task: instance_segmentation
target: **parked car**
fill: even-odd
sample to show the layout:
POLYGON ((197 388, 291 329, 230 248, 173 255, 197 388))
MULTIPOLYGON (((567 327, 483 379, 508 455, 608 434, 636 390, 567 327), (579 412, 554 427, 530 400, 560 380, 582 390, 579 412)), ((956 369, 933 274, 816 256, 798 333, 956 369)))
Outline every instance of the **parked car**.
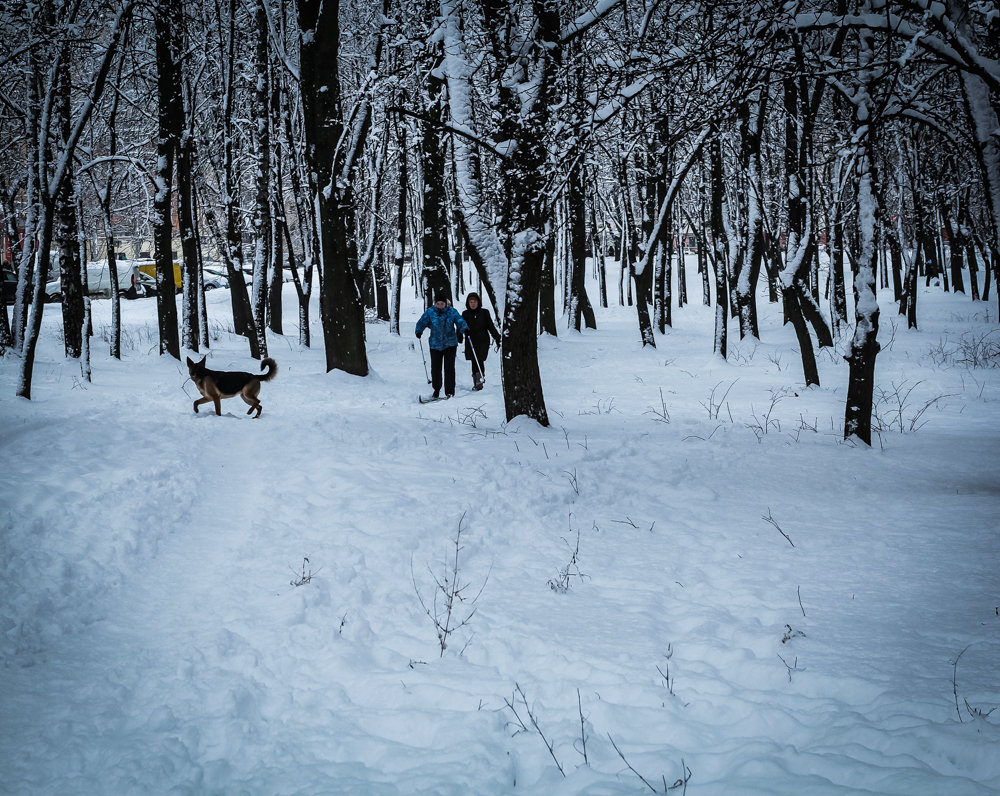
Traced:
POLYGON ((4 264, 2 271, 2 295, 4 304, 9 305, 13 303, 15 298, 17 282, 17 277, 15 272, 4 264))
MULTIPOLYGON (((155 295, 157 291, 156 280, 156 265, 154 260, 144 260, 139 263, 138 268, 138 283, 145 291, 145 295, 155 295)), ((181 292, 182 286, 182 276, 180 263, 173 262, 174 272, 175 293, 181 292)))
MULTIPOLYGON (((226 288, 230 288, 227 270, 224 263, 216 261, 205 261, 203 265, 203 278, 206 291, 215 289, 226 288)), ((244 279, 249 284, 252 280, 252 274, 244 270, 244 279)))
MULTIPOLYGON (((116 262, 119 289, 124 297, 132 299, 148 295, 140 278, 140 264, 145 261, 120 260, 116 262)), ((107 260, 94 260, 87 263, 87 284, 90 297, 109 297, 111 293, 111 275, 107 260)), ((46 301, 58 301, 61 297, 61 286, 58 273, 45 284, 46 301)))

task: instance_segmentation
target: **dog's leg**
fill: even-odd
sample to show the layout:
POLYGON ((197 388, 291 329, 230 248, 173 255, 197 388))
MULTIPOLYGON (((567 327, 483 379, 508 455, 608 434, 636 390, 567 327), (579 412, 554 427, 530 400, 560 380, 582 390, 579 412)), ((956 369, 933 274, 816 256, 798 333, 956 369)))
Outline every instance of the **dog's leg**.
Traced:
POLYGON ((193 406, 195 413, 199 412, 198 406, 212 401, 212 398, 204 397, 199 399, 194 402, 193 406))
POLYGON ((240 393, 240 397, 250 406, 247 412, 248 416, 256 410, 256 415, 254 416, 259 418, 262 410, 262 405, 255 395, 248 395, 246 391, 240 393))
POLYGON ((214 397, 212 400, 214 401, 214 405, 216 414, 221 417, 221 402, 220 397, 214 397))

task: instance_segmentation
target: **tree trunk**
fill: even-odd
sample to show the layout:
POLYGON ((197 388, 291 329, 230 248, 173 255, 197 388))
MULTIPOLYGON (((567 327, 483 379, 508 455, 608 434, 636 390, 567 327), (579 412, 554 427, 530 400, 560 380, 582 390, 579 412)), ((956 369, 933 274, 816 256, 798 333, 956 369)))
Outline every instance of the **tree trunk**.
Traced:
POLYGON ((556 235, 550 224, 547 228, 546 242, 539 291, 539 327, 540 333, 548 334, 554 337, 558 336, 556 327, 555 308, 555 275, 556 235))
POLYGON ((507 421, 523 414, 544 426, 549 426, 540 377, 536 334, 538 301, 545 248, 545 225, 544 190, 548 152, 544 133, 550 129, 549 104, 552 99, 553 64, 559 54, 559 21, 558 6, 555 0, 536 0, 534 7, 535 24, 532 28, 532 36, 529 71, 534 83, 531 102, 522 107, 516 148, 511 158, 509 179, 512 228, 516 231, 513 240, 511 259, 506 285, 501 360, 507 421))
POLYGON ((452 298, 450 282, 451 262, 449 253, 445 187, 446 173, 444 150, 440 122, 443 117, 442 97, 443 81, 438 75, 444 55, 442 42, 438 40, 429 44, 429 58, 424 85, 426 108, 434 123, 424 122, 421 139, 421 154, 423 185, 423 202, 421 284, 427 306, 433 304, 435 296, 442 295, 452 298))
POLYGON ((395 276, 392 287, 390 329, 395 334, 400 334, 400 324, 401 298, 407 227, 407 195, 408 179, 406 137, 405 126, 401 124, 398 115, 395 120, 396 143, 398 170, 398 192, 396 230, 396 243, 394 255, 394 266, 395 276))
POLYGON ((54 239, 59 275, 63 324, 64 350, 67 357, 80 358, 83 351, 84 311, 84 290, 82 280, 81 262, 78 238, 79 230, 77 217, 75 179, 69 173, 55 199, 54 216, 55 229, 54 239))
POLYGON ((252 276, 252 295, 253 321, 258 341, 258 354, 261 359, 268 356, 266 335, 267 289, 268 285, 267 272, 272 260, 273 241, 270 193, 270 175, 271 145, 269 104, 270 100, 268 60, 268 28, 263 0, 255 0, 253 8, 255 43, 253 63, 254 89, 251 113, 254 124, 251 138, 253 149, 253 171, 254 199, 251 225, 254 248, 254 256, 252 276))
MULTIPOLYGON (((70 168, 54 197, 54 240, 59 274, 65 356, 80 359, 83 349, 84 296, 81 274, 81 262, 78 238, 79 234, 75 176, 70 168)), ((58 84, 54 113, 59 125, 60 149, 65 151, 70 134, 71 117, 70 98, 71 93, 69 51, 66 47, 58 74, 58 84)))
POLYGON ((508 421, 520 415, 526 415, 545 427, 549 425, 542 389, 538 359, 536 330, 538 300, 545 247, 544 237, 529 227, 518 236, 512 256, 511 274, 506 287, 505 311, 502 336, 501 368, 503 380, 506 417, 508 421))
POLYGON ((672 211, 674 203, 673 197, 668 198, 670 176, 673 172, 674 153, 670 135, 670 114, 672 110, 672 101, 668 98, 665 102, 664 112, 658 116, 654 126, 656 136, 658 176, 655 192, 655 207, 659 208, 666 200, 665 214, 659 220, 655 259, 653 264, 654 272, 654 321, 659 333, 664 334, 672 322, 671 312, 672 295, 673 219, 672 211))
MULTIPOLYGON (((686 282, 686 253, 685 236, 682 229, 679 225, 677 240, 678 240, 677 251, 677 302, 678 308, 685 306, 688 302, 686 282)), ((678 220, 683 217, 683 213, 678 212, 678 220)))
MULTIPOLYGON (((207 339, 207 320, 204 313, 204 288, 200 246, 198 236, 195 179, 197 158, 193 102, 195 101, 193 88, 188 81, 183 81, 184 92, 181 105, 184 118, 183 132, 178 143, 177 158, 177 199, 182 263, 181 342, 184 348, 197 352, 202 341, 207 339)), ((180 27, 181 33, 179 39, 186 49, 189 45, 186 26, 182 17, 174 22, 180 27)))
MULTIPOLYGON (((855 140, 862 141, 858 167, 858 192, 859 224, 861 243, 855 278, 856 310, 856 326, 847 360, 849 364, 849 376, 845 414, 844 439, 855 436, 866 445, 871 445, 871 421, 873 408, 875 361, 880 348, 877 341, 879 314, 875 285, 875 272, 878 254, 875 242, 876 217, 875 178, 873 154, 877 151, 874 136, 876 128, 871 122, 875 111, 870 92, 871 73, 870 66, 873 56, 873 35, 868 31, 861 31, 860 36, 860 67, 858 95, 869 99, 855 110, 855 140)), ((874 0, 864 0, 865 11, 870 12, 874 0)))
MULTIPOLYGON (((32 230, 32 238, 36 233, 39 240, 39 251, 29 318, 24 328, 20 374, 16 395, 30 400, 34 358, 41 325, 44 291, 49 269, 49 252, 52 242, 53 201, 60 193, 69 174, 80 135, 90 117, 103 90, 121 39, 130 22, 134 4, 129 2, 122 6, 113 22, 108 42, 99 60, 98 66, 87 85, 91 86, 88 96, 74 111, 77 115, 72 125, 73 134, 63 141, 59 155, 50 162, 48 148, 39 144, 48 131, 38 124, 42 116, 35 116, 33 112, 42 105, 40 96, 31 87, 34 83, 33 76, 29 76, 29 102, 26 123, 35 123, 35 127, 26 127, 29 153, 37 158, 32 162, 38 170, 37 199, 28 210, 30 220, 33 206, 39 209, 37 228, 32 230), (51 165, 52 169, 51 179, 46 183, 51 165)), ((22 260, 18 283, 18 305, 24 300, 31 273, 31 258, 27 250, 22 260)), ((52 103, 56 98, 50 96, 47 101, 52 103)), ((29 196, 31 183, 29 178, 29 196)))
POLYGON ((327 371, 338 369, 361 377, 368 374, 363 307, 358 290, 348 245, 353 217, 343 186, 343 162, 346 155, 341 140, 345 132, 341 112, 338 60, 339 42, 339 0, 300 0, 298 7, 299 28, 302 34, 300 48, 301 82, 307 160, 316 197, 321 270, 320 311, 324 334, 327 371))
POLYGON ((25 192, 26 207, 23 246, 17 268, 18 278, 12 317, 12 342, 15 349, 20 350, 24 346, 28 311, 32 298, 33 277, 36 259, 36 246, 44 186, 39 182, 46 156, 39 148, 39 137, 41 118, 41 102, 38 83, 41 75, 40 59, 36 49, 32 48, 29 54, 30 72, 25 76, 26 92, 24 127, 28 162, 38 165, 27 169, 25 192))
POLYGON ((949 242, 949 263, 953 288, 954 292, 965 294, 963 274, 964 256, 966 247, 963 234, 957 221, 951 214, 947 202, 942 202, 941 207, 942 220, 948 232, 949 242))
MULTIPOLYGON (((574 164, 569 177, 569 184, 567 190, 567 210, 570 241, 569 250, 569 262, 567 320, 568 328, 580 331, 583 325, 590 329, 596 329, 596 317, 586 290, 586 233, 584 172, 582 164, 574 164)), ((596 222, 594 218, 592 205, 592 235, 596 236, 596 222)), ((595 265, 598 265, 597 254, 598 247, 595 246, 595 265)))
POLYGON ((740 159, 746 186, 746 213, 747 219, 746 242, 741 248, 741 254, 734 266, 734 280, 733 291, 741 339, 747 337, 760 338, 756 301, 756 289, 764 254, 764 208, 762 200, 764 193, 763 171, 761 163, 764 112, 766 108, 766 96, 759 89, 737 107, 740 121, 740 159))
MULTIPOLYGON (((593 265, 598 281, 599 300, 603 308, 608 308, 607 289, 607 277, 604 258, 603 234, 598 234, 596 206, 597 202, 595 195, 590 203, 590 210, 593 265)), ((585 280, 585 276, 578 276, 574 274, 574 278, 585 280)))
POLYGON ((844 210, 839 191, 834 204, 832 227, 832 243, 830 249, 831 299, 831 316, 835 333, 839 338, 842 328, 847 324, 847 310, 846 287, 844 276, 844 260, 845 240, 842 214, 844 210))
POLYGON ((179 73, 179 62, 177 42, 174 33, 174 23, 180 16, 180 3, 175 0, 158 0, 154 9, 158 126, 157 149, 157 165, 154 171, 155 192, 153 204, 153 223, 154 257, 156 262, 157 312, 161 355, 165 353, 179 360, 180 356, 172 246, 172 196, 175 160, 183 127, 183 111, 179 73))
MULTIPOLYGON (((283 335, 283 319, 282 296, 284 280, 284 264, 283 239, 289 237, 285 233, 287 222, 285 217, 283 165, 284 161, 283 142, 280 134, 281 108, 281 83, 275 67, 272 63, 269 67, 268 77, 271 89, 268 119, 272 149, 270 176, 270 197, 271 239, 272 243, 270 261, 268 265, 267 306, 267 326, 275 334, 283 335)), ((287 254, 290 263, 294 251, 289 247, 287 254)))
POLYGON ((183 267, 182 284, 181 341, 184 348, 197 352, 200 348, 203 310, 203 284, 200 247, 198 243, 196 201, 193 174, 195 159, 195 137, 189 126, 185 131, 179 146, 177 162, 178 209, 183 267))
POLYGON ((303 254, 303 272, 300 280, 298 266, 295 261, 288 223, 283 224, 289 255, 289 264, 297 296, 298 306, 299 343, 306 348, 311 345, 310 323, 310 301, 312 293, 313 271, 319 245, 316 225, 314 188, 302 174, 306 169, 296 147, 290 145, 295 138, 292 131, 291 110, 286 107, 282 116, 284 120, 284 141, 289 143, 290 163, 289 176, 295 201, 296 214, 303 254))
POLYGON ((113 235, 110 195, 112 181, 110 175, 106 183, 104 200, 99 202, 101 206, 103 227, 106 241, 106 248, 111 290, 111 306, 112 314, 109 347, 110 355, 115 359, 121 359, 121 318, 120 305, 121 299, 118 278, 116 247, 113 235))
POLYGON ((724 216, 726 211, 725 198, 725 189, 720 138, 713 135, 709 145, 710 183, 710 217, 713 253, 712 262, 715 271, 716 299, 714 351, 724 359, 727 357, 727 309, 729 304, 727 292, 727 283, 728 241, 724 216))
MULTIPOLYGON (((807 112, 806 98, 802 97, 794 79, 790 77, 784 80, 784 99, 785 121, 784 152, 788 230, 787 254, 780 273, 785 316, 793 325, 799 345, 805 383, 819 385, 819 377, 812 343, 805 326, 803 303, 807 300, 808 289, 803 284, 802 275, 812 258, 812 248, 815 244, 813 236, 811 204, 807 195, 807 187, 804 133, 799 131, 808 126, 804 117, 807 112)), ((801 56, 801 49, 797 40, 793 37, 797 55, 801 56)))

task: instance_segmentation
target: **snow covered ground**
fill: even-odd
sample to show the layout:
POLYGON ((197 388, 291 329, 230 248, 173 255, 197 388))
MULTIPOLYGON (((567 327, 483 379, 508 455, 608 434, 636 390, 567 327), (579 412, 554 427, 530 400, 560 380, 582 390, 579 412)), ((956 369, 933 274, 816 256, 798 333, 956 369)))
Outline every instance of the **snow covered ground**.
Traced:
MULTIPOLYGON (((819 353, 823 387, 804 390, 792 330, 780 326, 780 310, 761 302, 763 342, 735 342, 728 363, 711 353, 712 310, 695 304, 675 311, 675 329, 643 351, 632 308, 598 309, 599 330, 539 341, 549 429, 521 418, 505 424, 496 354, 487 362, 487 389, 423 407, 414 399, 428 387, 412 328, 419 307, 407 301, 401 338, 369 324, 370 379, 325 372, 322 348, 300 350, 292 322, 268 343, 280 374, 262 388, 263 416, 252 421, 238 398, 223 402, 224 417, 191 412, 196 392, 183 365, 157 354, 155 299, 124 302, 125 358, 117 363, 95 337, 92 384, 62 355, 58 308, 47 308, 30 402, 14 398, 17 360, 0 359, 0 790, 12 794, 635 793, 672 786, 691 794, 998 794, 1000 703, 1000 475, 1000 371, 961 364, 963 345, 997 330, 995 307, 929 289, 919 295, 920 331, 908 331, 883 293, 878 415, 884 429, 871 449, 841 440, 847 372, 842 350, 819 353), (459 587, 443 652, 438 635, 456 568, 459 587)), ((243 341, 228 334, 228 291, 209 293, 213 333, 210 368, 255 370, 243 341)), ((97 334, 110 322, 108 301, 93 302, 97 334)), ((471 384, 464 359, 459 362, 460 388, 471 384)))

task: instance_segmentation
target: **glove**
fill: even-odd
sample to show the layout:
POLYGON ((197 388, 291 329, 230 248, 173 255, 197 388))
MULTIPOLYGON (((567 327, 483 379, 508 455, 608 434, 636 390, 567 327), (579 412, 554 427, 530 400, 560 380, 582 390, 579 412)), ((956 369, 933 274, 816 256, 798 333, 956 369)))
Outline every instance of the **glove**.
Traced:
POLYGON ((419 339, 421 338, 422 332, 423 331, 417 331, 416 333, 415 331, 415 336, 419 339))
POLYGON ((494 345, 495 351, 498 352, 500 351, 501 345, 499 341, 496 341, 494 345))
POLYGON ((462 333, 458 333, 457 336, 457 341, 459 344, 463 343, 463 338, 464 340, 462 333))

